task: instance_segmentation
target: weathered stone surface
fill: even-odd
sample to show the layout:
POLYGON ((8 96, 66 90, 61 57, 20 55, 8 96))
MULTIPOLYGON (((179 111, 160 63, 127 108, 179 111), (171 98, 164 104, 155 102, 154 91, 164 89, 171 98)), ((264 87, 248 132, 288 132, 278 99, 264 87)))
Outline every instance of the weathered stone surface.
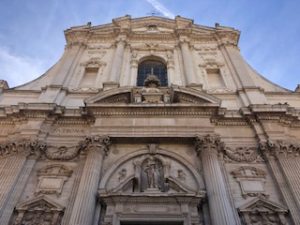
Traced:
POLYGON ((178 16, 174 20, 153 16, 134 19, 128 16, 113 19, 111 24, 96 26, 89 24, 65 30, 66 46, 62 59, 38 79, 15 88, 10 88, 4 80, 0 82, 0 225, 30 225, 34 224, 69 225, 94 225, 98 224, 127 225, 150 222, 154 224, 185 225, 284 224, 297 225, 300 221, 300 153, 299 87, 295 92, 284 89, 264 79, 243 60, 238 49, 239 31, 232 28, 218 25, 214 28, 197 25, 192 20, 178 16))

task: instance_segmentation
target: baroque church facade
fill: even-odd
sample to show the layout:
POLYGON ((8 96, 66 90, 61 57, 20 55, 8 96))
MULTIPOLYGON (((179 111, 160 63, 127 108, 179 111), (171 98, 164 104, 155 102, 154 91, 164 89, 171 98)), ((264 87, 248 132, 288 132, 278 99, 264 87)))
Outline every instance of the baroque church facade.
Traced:
POLYGON ((96 26, 89 24, 70 28, 65 31, 66 47, 62 58, 42 76, 26 84, 11 89, 2 79, 0 89, 0 225, 7 225, 245 225, 300 225, 300 122, 299 118, 300 98, 300 88, 292 91, 283 88, 265 79, 246 63, 239 52, 238 43, 240 32, 232 28, 219 25, 208 27, 195 24, 192 20, 178 16, 174 20, 154 16, 139 18, 123 17, 112 19, 112 23, 96 26))

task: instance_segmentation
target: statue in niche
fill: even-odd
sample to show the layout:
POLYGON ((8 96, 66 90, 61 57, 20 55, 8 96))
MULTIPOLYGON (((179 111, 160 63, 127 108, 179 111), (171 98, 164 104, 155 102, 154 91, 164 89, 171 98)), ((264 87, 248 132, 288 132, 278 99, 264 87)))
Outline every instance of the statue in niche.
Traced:
POLYGON ((157 190, 164 191, 164 185, 163 166, 161 162, 161 161, 151 156, 144 161, 142 165, 142 172, 141 176, 142 184, 142 191, 157 190))

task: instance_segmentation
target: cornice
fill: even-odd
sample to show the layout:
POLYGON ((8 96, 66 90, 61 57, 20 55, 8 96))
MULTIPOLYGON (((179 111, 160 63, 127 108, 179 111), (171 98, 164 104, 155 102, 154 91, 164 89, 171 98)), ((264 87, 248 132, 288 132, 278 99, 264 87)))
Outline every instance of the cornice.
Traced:
POLYGON ((256 121, 271 121, 280 123, 287 126, 294 127, 299 127, 300 125, 300 110, 297 109, 293 107, 291 107, 287 104, 277 104, 273 105, 265 104, 260 104, 258 105, 251 105, 248 107, 241 108, 240 111, 242 115, 251 120, 254 116, 256 121))
POLYGON ((188 36, 201 41, 219 40, 223 44, 237 45, 240 33, 236 29, 221 26, 211 27, 207 27, 194 24, 192 20, 178 16, 174 20, 158 17, 148 17, 132 19, 128 16, 113 19, 111 24, 107 24, 98 26, 93 26, 89 23, 83 26, 73 27, 65 31, 65 34, 68 46, 87 44, 87 41, 98 39, 115 39, 119 34, 124 34, 132 39, 165 40, 175 39, 179 36, 183 35, 188 36), (159 31, 161 32, 144 32, 134 31, 135 28, 148 27, 152 25, 173 30, 169 32, 159 31))
POLYGON ((96 104, 98 105, 88 105, 87 111, 96 117, 134 117, 141 116, 139 117, 152 116, 179 116, 198 117, 200 116, 205 117, 209 117, 217 113, 217 106, 215 105, 209 106, 209 103, 205 106, 194 106, 190 104, 186 104, 185 106, 180 105, 176 106, 173 104, 168 105, 148 104, 147 106, 143 105, 131 105, 129 106, 124 104, 122 105, 109 105, 101 104, 103 105, 96 104))

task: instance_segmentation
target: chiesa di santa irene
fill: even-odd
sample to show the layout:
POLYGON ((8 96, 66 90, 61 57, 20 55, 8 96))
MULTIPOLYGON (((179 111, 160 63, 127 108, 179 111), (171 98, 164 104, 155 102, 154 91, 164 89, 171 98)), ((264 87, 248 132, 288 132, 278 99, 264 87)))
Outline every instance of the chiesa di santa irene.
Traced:
POLYGON ((290 91, 267 80, 250 67, 241 56, 238 45, 240 32, 234 28, 218 25, 209 27, 196 24, 190 19, 177 16, 174 20, 155 16, 134 18, 127 16, 113 19, 110 24, 76 26, 65 30, 66 48, 60 60, 44 74, 35 80, 10 89, 6 81, 1 80, 0 99, 0 225, 260 225, 300 225, 300 116, 300 88, 290 91))

